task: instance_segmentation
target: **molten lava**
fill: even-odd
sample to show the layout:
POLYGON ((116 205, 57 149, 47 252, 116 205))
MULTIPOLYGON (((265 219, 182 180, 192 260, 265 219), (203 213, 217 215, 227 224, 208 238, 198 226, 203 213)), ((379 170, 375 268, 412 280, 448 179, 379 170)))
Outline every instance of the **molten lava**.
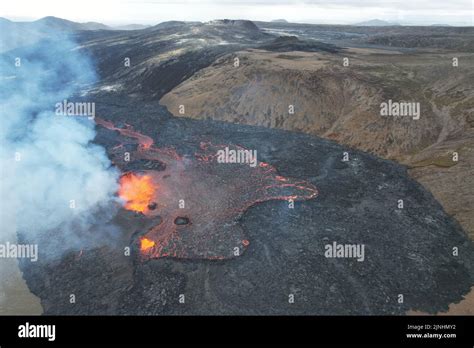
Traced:
POLYGON ((154 246, 155 246, 155 242, 146 238, 142 238, 140 241, 140 249, 143 253, 144 252, 150 249, 154 246))
POLYGON ((124 200, 126 209, 142 212, 148 225, 140 228, 141 237, 138 242, 141 260, 169 257, 184 259, 197 259, 220 260, 241 256, 251 243, 240 225, 239 220, 247 209, 259 203, 271 200, 280 200, 290 202, 279 206, 283 215, 290 203, 317 198, 318 190, 312 183, 304 180, 280 175, 275 167, 268 163, 257 161, 257 166, 221 163, 217 160, 219 151, 225 148, 245 150, 241 145, 220 144, 216 145, 209 142, 202 142, 194 154, 183 156, 172 147, 162 148, 154 146, 151 138, 134 131, 132 127, 118 128, 108 121, 100 121, 100 125, 114 132, 110 136, 115 136, 120 144, 107 149, 112 162, 125 174, 121 177, 119 194, 124 200), (125 151, 128 152, 133 161, 125 161, 125 151))
POLYGON ((148 175, 141 176, 131 173, 127 173, 120 178, 119 196, 125 201, 125 207, 126 209, 144 213, 148 210, 148 206, 155 192, 155 187, 150 176, 148 175))

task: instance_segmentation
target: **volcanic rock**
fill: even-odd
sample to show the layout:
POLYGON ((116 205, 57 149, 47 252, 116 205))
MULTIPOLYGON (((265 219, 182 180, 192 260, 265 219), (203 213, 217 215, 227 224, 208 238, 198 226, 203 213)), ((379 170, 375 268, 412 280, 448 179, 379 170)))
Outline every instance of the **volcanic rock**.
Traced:
POLYGON ((147 229, 146 219, 133 220, 120 213, 113 222, 122 227, 122 233, 105 248, 86 250, 80 259, 72 255, 55 261, 40 256, 38 263, 21 263, 27 283, 32 292, 41 298, 45 314, 241 314, 403 314, 410 310, 432 313, 447 310, 450 303, 460 301, 473 284, 474 260, 474 246, 456 221, 445 213, 439 203, 419 184, 408 177, 406 168, 392 162, 313 136, 272 129, 215 122, 173 118, 158 108, 137 118, 133 116, 132 100, 123 101, 129 108, 101 102, 112 122, 123 120, 139 131, 152 137, 159 148, 173 148, 182 156, 190 156, 198 151, 203 140, 219 144, 235 144, 257 150, 259 159, 273 165, 281 175, 304 180, 317 186, 320 192, 319 198, 298 202, 291 209, 288 202, 273 200, 257 204, 247 209, 238 223, 247 235, 249 245, 244 254, 229 260, 180 260, 170 256, 146 261, 141 260, 139 250, 135 247, 131 256, 124 256, 123 248, 134 244, 133 237, 147 229), (365 244, 365 257, 363 262, 348 258, 328 258, 324 256, 325 245, 335 242, 342 244, 365 244), (76 294, 76 305, 69 304, 70 293, 76 294), (179 304, 179 294, 186 294, 186 304, 179 304), (294 294, 295 303, 288 302, 289 294, 294 294), (343 161, 344 152, 349 153, 349 161, 343 161), (404 295, 403 304, 398 301, 400 293, 404 295), (458 248, 458 256, 453 256, 453 248, 458 248), (397 205, 400 199, 404 202, 403 209, 397 205))
MULTIPOLYGON (((321 52, 313 53, 297 51, 281 53, 272 52, 267 50, 248 50, 235 52, 217 59, 210 67, 201 70, 163 96, 161 101, 175 116, 217 120, 298 131, 320 136, 390 159, 396 160, 411 167, 410 173, 435 195, 446 211, 455 217, 474 239, 474 178, 471 174, 474 163, 474 131, 471 111, 474 104, 474 66, 467 56, 464 65, 454 68, 446 62, 452 59, 452 53, 425 52, 422 58, 418 54, 378 49, 347 49, 344 54, 350 57, 350 67, 341 66, 341 56, 321 52), (420 101, 421 115, 419 121, 400 117, 381 117, 380 104, 388 100, 420 101), (233 57, 240 57, 239 69, 232 68, 233 57), (179 114, 179 104, 188 106, 185 114, 179 114), (455 152, 459 154, 459 162, 451 160, 455 152), (293 114, 289 112, 289 105, 293 105, 293 114), (381 59, 388 64, 380 65, 381 59)), ((297 41, 294 37, 288 37, 288 42, 297 41)))
POLYGON ((189 219, 186 217, 177 217, 174 221, 175 224, 178 225, 185 225, 189 224, 189 219))

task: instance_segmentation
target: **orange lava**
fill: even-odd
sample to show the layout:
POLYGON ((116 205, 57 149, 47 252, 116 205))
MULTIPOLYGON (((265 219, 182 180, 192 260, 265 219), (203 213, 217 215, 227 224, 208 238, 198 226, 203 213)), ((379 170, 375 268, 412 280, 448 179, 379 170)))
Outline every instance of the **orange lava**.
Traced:
POLYGON ((112 122, 100 119, 101 118, 95 118, 95 122, 98 124, 103 126, 109 129, 117 131, 124 136, 133 138, 137 139, 138 143, 145 149, 149 149, 152 145, 153 144, 153 140, 152 138, 142 134, 138 132, 132 131, 134 130, 130 128, 132 127, 126 128, 118 128, 114 126, 112 122))
POLYGON ((146 238, 142 238, 140 241, 140 249, 143 253, 144 252, 153 247, 154 245, 155 247, 155 242, 146 238))
POLYGON ((119 197, 125 201, 125 209, 144 213, 148 210, 148 206, 154 194, 155 190, 151 177, 147 175, 141 176, 131 173, 127 173, 120 178, 119 197))

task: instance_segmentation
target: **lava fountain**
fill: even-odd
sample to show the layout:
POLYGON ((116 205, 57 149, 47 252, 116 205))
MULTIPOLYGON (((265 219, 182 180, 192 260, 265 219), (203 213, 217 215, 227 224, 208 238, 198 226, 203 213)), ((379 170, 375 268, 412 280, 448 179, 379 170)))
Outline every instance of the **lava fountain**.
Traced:
POLYGON ((141 176, 130 172, 121 176, 119 183, 119 197, 124 200, 126 209, 144 213, 148 210, 148 207, 156 189, 149 175, 145 175, 141 176))
POLYGON ((144 237, 140 239, 140 251, 144 253, 145 253, 150 249, 155 246, 155 242, 144 237))
POLYGON ((154 258, 169 257, 184 259, 226 259, 242 255, 251 243, 239 223, 239 219, 246 210, 257 203, 272 200, 300 201, 315 198, 318 194, 316 187, 309 182, 279 175, 275 167, 268 163, 259 161, 255 167, 243 164, 217 163, 217 152, 223 148, 244 149, 236 145, 218 145, 202 142, 197 152, 190 156, 181 156, 173 148, 156 148, 151 138, 134 131, 129 125, 125 128, 116 128, 111 122, 98 120, 98 124, 112 131, 119 145, 108 147, 108 154, 112 161, 123 173, 120 182, 119 196, 124 200, 124 208, 138 212, 151 224, 142 233, 139 242, 140 255, 143 260, 154 258))

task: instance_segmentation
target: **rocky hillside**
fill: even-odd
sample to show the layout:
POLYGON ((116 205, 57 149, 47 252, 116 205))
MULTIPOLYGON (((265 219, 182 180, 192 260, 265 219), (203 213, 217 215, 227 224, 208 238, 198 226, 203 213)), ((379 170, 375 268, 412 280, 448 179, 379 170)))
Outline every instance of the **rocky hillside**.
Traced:
POLYGON ((246 50, 220 58, 207 68, 200 71, 164 96, 161 101, 174 115, 202 119, 210 118, 217 120, 300 131, 325 137, 347 145, 413 166, 412 174, 439 198, 448 212, 456 216, 466 229, 474 235, 474 222, 472 218, 474 209, 471 168, 474 163, 473 153, 474 67, 472 57, 467 54, 424 52, 415 54, 371 49, 349 49, 337 54, 302 52, 272 52, 264 50, 246 50), (380 104, 389 100, 420 103, 420 118, 380 116, 380 104), (451 65, 453 54, 459 57, 460 66, 455 68, 451 65), (451 161, 453 151, 459 153, 459 161, 451 161), (343 67, 343 57, 349 57, 349 67, 343 67), (238 68, 232 64, 237 56, 241 62, 238 68), (185 114, 179 112, 179 105, 185 105, 185 114))
POLYGON ((100 78, 100 82, 92 92, 97 94, 104 93, 115 93, 133 95, 143 99, 154 99, 159 98, 181 82, 192 76, 196 72, 208 66, 219 57, 246 47, 258 45, 272 41, 274 37, 263 32, 250 21, 217 20, 208 23, 175 21, 165 22, 143 30, 133 31, 81 32, 75 37, 81 45, 79 48, 94 58, 100 78))

